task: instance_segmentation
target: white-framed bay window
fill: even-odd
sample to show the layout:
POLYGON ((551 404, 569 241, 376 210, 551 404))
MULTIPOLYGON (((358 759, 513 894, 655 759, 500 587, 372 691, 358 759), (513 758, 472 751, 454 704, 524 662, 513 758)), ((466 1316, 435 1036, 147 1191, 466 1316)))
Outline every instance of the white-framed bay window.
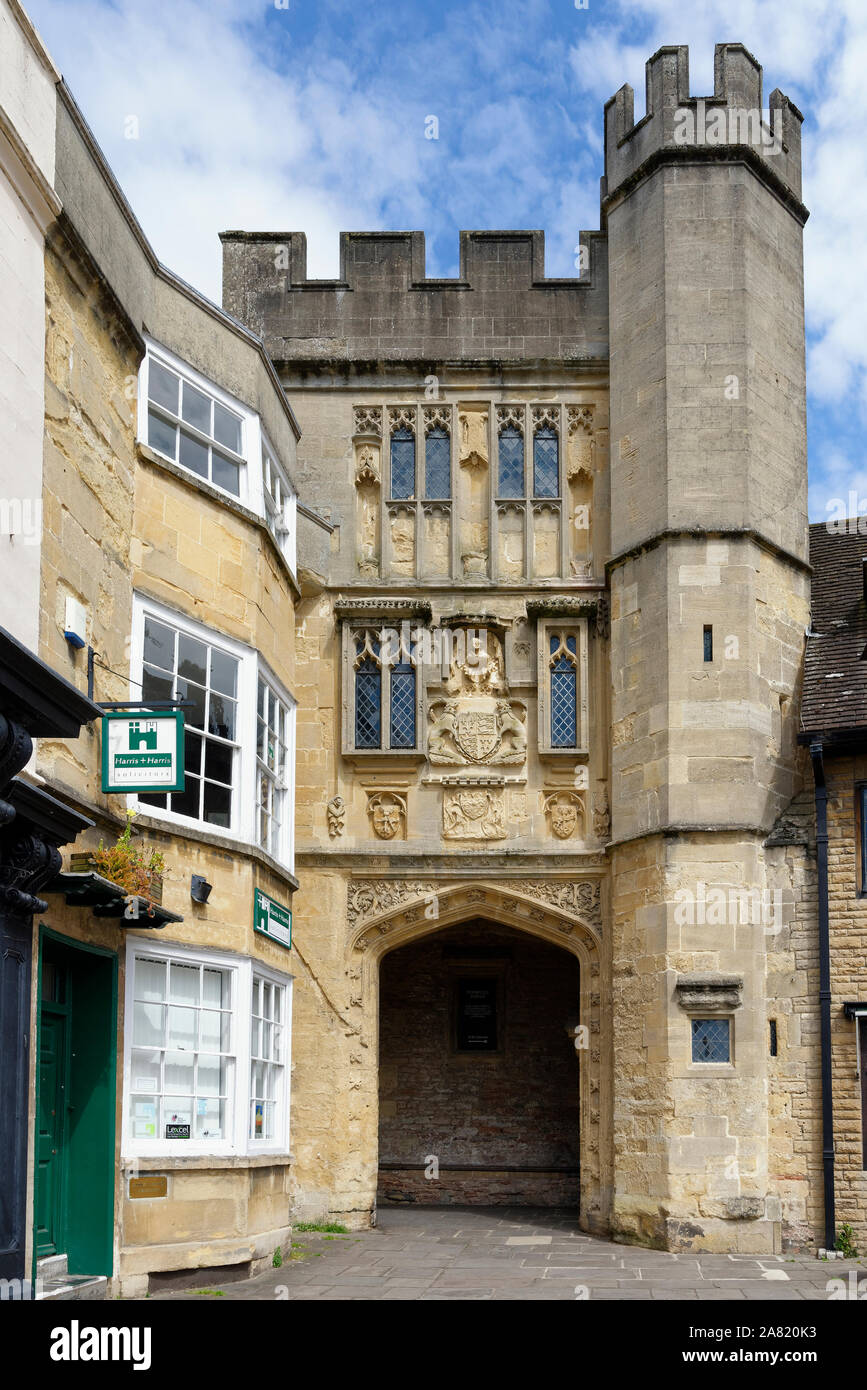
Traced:
POLYGON ((147 597, 134 595, 131 661, 132 697, 148 701, 180 700, 184 702, 184 791, 137 794, 137 805, 143 811, 172 823, 202 829, 259 846, 292 872, 294 861, 295 700, 274 675, 257 651, 147 597))
POLYGON ((152 944, 129 937, 127 949, 123 1113, 123 1153, 127 1157, 196 1154, 235 1154, 288 1151, 291 1003, 292 978, 248 957, 171 944, 152 944))
POLYGON ((147 352, 139 373, 139 436, 152 450, 231 496, 246 503, 255 502, 258 492, 255 481, 252 490, 248 464, 259 448, 259 417, 242 403, 162 346, 147 340, 147 352))
POLYGON ((146 338, 147 351, 138 375, 138 439, 156 453, 244 505, 264 519, 276 545, 294 574, 296 565, 297 495, 278 453, 265 434, 259 414, 156 341, 146 338))

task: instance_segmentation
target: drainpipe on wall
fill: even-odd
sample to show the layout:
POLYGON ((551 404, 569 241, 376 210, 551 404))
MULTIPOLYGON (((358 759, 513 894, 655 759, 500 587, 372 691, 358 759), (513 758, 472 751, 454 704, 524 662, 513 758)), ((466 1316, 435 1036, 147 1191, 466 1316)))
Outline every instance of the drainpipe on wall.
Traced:
POLYGON ((819 992, 820 1014, 822 1104, 822 1135, 825 1227, 825 1248, 834 1250, 836 1238, 831 1044, 831 1006, 828 863, 827 796, 822 742, 817 741, 810 744, 810 755, 814 774, 817 839, 818 897, 818 919, 820 986, 819 992))

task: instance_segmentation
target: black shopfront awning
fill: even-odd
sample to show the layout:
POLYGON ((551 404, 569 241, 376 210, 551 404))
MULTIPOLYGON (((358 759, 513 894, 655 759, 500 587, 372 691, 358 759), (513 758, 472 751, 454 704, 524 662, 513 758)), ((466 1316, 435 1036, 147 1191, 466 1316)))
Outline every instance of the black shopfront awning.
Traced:
POLYGON ((67 905, 89 909, 96 918, 118 919, 120 927, 144 929, 163 929, 168 922, 181 922, 182 917, 141 896, 128 894, 127 890, 94 872, 65 872, 57 875, 42 891, 49 895, 56 893, 64 894, 67 905))

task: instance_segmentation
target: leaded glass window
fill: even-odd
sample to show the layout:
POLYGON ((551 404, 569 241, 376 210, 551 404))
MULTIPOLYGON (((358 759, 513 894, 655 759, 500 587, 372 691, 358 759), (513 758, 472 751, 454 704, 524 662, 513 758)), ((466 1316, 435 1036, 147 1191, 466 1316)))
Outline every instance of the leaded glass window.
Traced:
POLYGON ((552 632, 549 638, 550 706, 551 747, 556 748, 577 748, 577 635, 552 632))
POLYGON ((534 437, 534 496, 539 497, 559 497, 559 444, 556 430, 545 428, 537 431, 534 437))
POLYGON ((692 1061, 702 1063, 729 1063, 731 1059, 730 1038, 730 1021, 726 1019, 693 1019, 691 1023, 692 1039, 692 1061))
POLYGON ((519 498, 524 497, 524 434, 514 426, 509 426, 501 431, 499 438, 499 472, 498 495, 504 498, 512 497, 519 498))
POLYGON ((413 432, 407 428, 400 428, 391 434, 391 497, 397 499, 409 499, 415 497, 415 438, 413 432))
POLYGON ((413 748, 415 744, 416 678, 415 668, 407 661, 392 667, 390 679, 390 747, 395 748, 413 748))
POLYGON ((429 499, 448 499, 451 493, 450 438, 447 432, 438 426, 427 434, 425 444, 425 496, 429 499))
POLYGON ((381 747, 382 721, 382 686, 379 642, 364 633, 356 642, 355 685, 355 747, 360 748, 377 748, 381 747))

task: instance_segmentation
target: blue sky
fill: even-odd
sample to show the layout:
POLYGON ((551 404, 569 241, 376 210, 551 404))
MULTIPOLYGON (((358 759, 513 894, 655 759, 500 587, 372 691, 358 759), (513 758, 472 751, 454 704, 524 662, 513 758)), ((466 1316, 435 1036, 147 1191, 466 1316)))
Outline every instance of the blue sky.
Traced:
POLYGON ((459 228, 543 228, 549 275, 571 274, 579 228, 597 228, 603 102, 626 81, 636 89, 636 116, 644 110, 644 62, 660 44, 689 43, 692 95, 712 92, 714 42, 743 41, 765 67, 765 98, 778 85, 804 111, 805 200, 812 214, 805 233, 811 518, 825 520, 831 500, 855 493, 860 511, 867 512, 867 470, 860 442, 867 414, 867 280, 864 267, 867 202, 867 3, 851 0, 601 0, 493 0, 80 0, 29 0, 28 7, 162 261, 214 299, 220 301, 220 229, 305 230, 311 276, 337 275, 339 230, 422 229, 426 233, 428 275, 456 274, 459 228), (429 115, 438 118, 438 139, 424 137, 429 115))

